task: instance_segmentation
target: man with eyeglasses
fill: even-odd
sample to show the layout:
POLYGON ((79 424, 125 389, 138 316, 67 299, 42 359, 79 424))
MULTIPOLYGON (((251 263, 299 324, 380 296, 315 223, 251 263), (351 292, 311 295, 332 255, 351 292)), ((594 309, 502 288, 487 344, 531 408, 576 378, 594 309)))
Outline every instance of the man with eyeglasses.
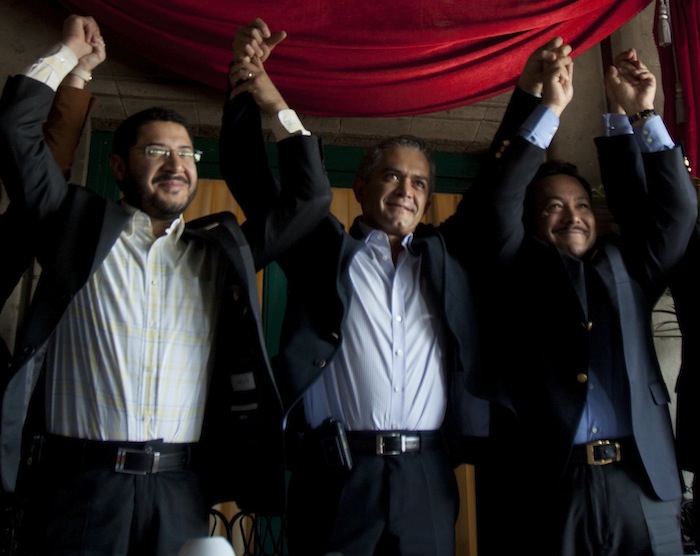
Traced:
MULTIPOLYGON (((144 555, 173 556, 189 538, 208 535, 208 506, 232 499, 250 511, 275 502, 256 479, 258 473, 270 473, 265 464, 280 460, 265 453, 262 434, 276 435, 281 424, 281 404, 265 352, 255 273, 312 228, 329 212, 330 190, 323 168, 318 138, 294 131, 279 146, 283 177, 274 207, 264 213, 251 214, 240 228, 231 213, 216 214, 185 224, 181 215, 196 193, 198 158, 186 120, 173 111, 154 107, 128 117, 115 132, 110 166, 124 197, 113 203, 81 187, 69 185, 51 159, 41 135, 41 125, 50 106, 56 86, 80 58, 104 43, 97 25, 91 17, 71 16, 65 21, 61 43, 24 73, 7 80, 0 106, 0 167, 10 198, 24 210, 43 238, 35 250, 43 270, 17 349, 3 397, 0 460, 3 487, 29 497, 21 552, 36 554, 144 555)), ((282 469, 276 475, 283 486, 282 469)))

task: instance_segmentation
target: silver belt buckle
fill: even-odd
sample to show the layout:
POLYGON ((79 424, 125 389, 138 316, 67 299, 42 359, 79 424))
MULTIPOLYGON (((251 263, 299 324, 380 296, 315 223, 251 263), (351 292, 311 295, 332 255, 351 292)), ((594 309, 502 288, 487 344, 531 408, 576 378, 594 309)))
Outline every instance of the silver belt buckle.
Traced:
POLYGON ((386 433, 384 434, 378 434, 376 438, 376 455, 383 455, 392 456, 399 455, 406 451, 406 437, 400 433, 386 433), (400 448, 397 450, 387 450, 385 445, 388 438, 400 438, 400 448))
POLYGON ((118 448, 114 471, 120 473, 138 475, 144 475, 157 472, 159 466, 160 452, 153 452, 152 448, 148 447, 144 450, 125 448, 118 448), (126 462, 129 454, 137 454, 141 455, 146 454, 152 456, 152 462, 150 470, 135 470, 125 468, 126 462))
POLYGON ((612 442, 608 440, 600 440, 592 442, 586 444, 586 449, 587 463, 591 465, 606 465, 615 462, 619 462, 621 459, 620 442, 612 442), (607 446, 612 444, 615 448, 615 455, 614 457, 598 459, 595 458, 595 448, 601 446, 607 446))

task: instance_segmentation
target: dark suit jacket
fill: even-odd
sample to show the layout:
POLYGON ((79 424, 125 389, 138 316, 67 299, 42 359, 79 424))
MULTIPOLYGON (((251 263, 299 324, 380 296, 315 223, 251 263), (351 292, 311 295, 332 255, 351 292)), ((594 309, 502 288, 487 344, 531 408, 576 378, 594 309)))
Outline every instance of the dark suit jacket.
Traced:
MULTIPOLYGON (((298 404, 306 389, 325 372, 342 343, 341 326, 346 317, 352 291, 348 270, 353 255, 362 246, 361 233, 356 222, 348 232, 332 214, 278 261, 288 280, 287 301, 279 354, 273 362, 285 410, 288 414, 298 404)), ((486 399, 498 399, 498 392, 481 372, 481 333, 477 322, 478 302, 473 294, 472 278, 469 273, 471 244, 477 237, 469 227, 469 202, 463 200, 456 215, 440 226, 418 225, 411 249, 422 256, 422 273, 438 311, 442 315, 449 357, 448 370, 450 385, 447 416, 444 426, 455 460, 474 459, 469 438, 487 436, 489 423, 489 404, 486 399)), ((257 161, 248 167, 255 172, 256 181, 261 181, 261 168, 268 167, 262 135, 258 132, 256 142, 251 141, 251 135, 260 129, 258 108, 250 97, 241 96, 231 109, 238 124, 231 126, 231 140, 238 143, 238 149, 246 150, 246 159, 257 161)), ((259 210, 270 200, 259 197, 243 204, 244 210, 259 210)), ((222 160, 222 171, 233 181, 240 173, 238 168, 228 167, 222 160)), ((273 180, 272 174, 266 173, 264 179, 273 180)))
MULTIPOLYGON (((257 480, 278 458, 269 457, 269 445, 258 433, 279 434, 282 408, 265 349, 255 277, 255 270, 265 266, 315 225, 328 211, 330 196, 317 138, 300 136, 280 147, 280 160, 286 172, 279 206, 239 227, 233 214, 223 213, 202 218, 188 224, 182 241, 208 243, 219 249, 224 260, 217 278, 221 283, 221 314, 217 332, 216 357, 201 438, 202 476, 211 502, 237 500, 245 509, 264 511, 281 500, 268 499, 266 494, 283 494, 284 478, 281 468, 261 483, 257 480), (253 372, 256 388, 237 392, 236 374, 253 372)), ((41 126, 54 94, 48 87, 24 76, 9 79, 0 104, 0 142, 2 174, 13 203, 18 203, 40 226, 49 222, 54 233, 44 235, 36 251, 43 270, 15 355, 12 376, 3 397, 0 461, 3 483, 8 490, 13 490, 22 454, 22 438, 33 432, 26 421, 33 392, 40 381, 46 345, 68 303, 102 261, 130 217, 123 207, 77 186, 68 186, 41 139, 41 126)), ((40 416, 44 406, 38 403, 40 416)))
MULTIPOLYGON (((583 300, 583 283, 574 279, 566 257, 552 246, 528 234, 521 221, 526 188, 543 160, 543 151, 517 136, 503 143, 488 160, 482 184, 487 208, 482 211, 492 263, 506 270, 500 275, 502 328, 500 371, 518 417, 514 438, 506 434, 517 457, 515 461, 539 488, 554 486, 565 470, 586 398, 589 357, 587 305, 583 300)), ((649 216, 643 234, 626 234, 621 238, 601 238, 585 264, 589 272, 598 274, 607 292, 612 310, 617 319, 631 398, 633 435, 653 491, 663 500, 678 498, 681 493, 668 406, 670 399, 655 354, 651 330, 651 312, 662 291, 667 273, 681 256, 695 217, 689 207, 692 193, 680 148, 644 156, 649 193, 649 216)), ((623 183, 604 183, 608 197, 624 198, 623 183)))
MULTIPOLYGON (((677 400, 676 419, 676 441, 679 464, 684 469, 695 472, 700 471, 700 443, 697 438, 698 428, 700 421, 700 407, 695 400, 695 394, 700 390, 700 343, 700 290, 697 286, 700 282, 700 224, 696 223, 685 253, 678 265, 672 270, 667 283, 673 296, 676 315, 682 336, 681 366, 676 385, 677 400)), ((636 145, 630 145, 626 138, 602 138, 597 141, 604 181, 623 183, 627 181, 627 195, 619 199, 615 196, 609 197, 608 202, 615 219, 634 234, 644 223, 650 210, 647 185, 642 156, 636 145), (624 172, 623 168, 633 169, 624 172)), ((692 207, 697 206, 694 198, 692 207)))
MULTIPOLYGON (((68 177, 73 164, 75 153, 90 110, 95 101, 89 91, 68 87, 59 87, 44 126, 44 134, 47 145, 61 170, 68 177)), ((32 260, 32 244, 39 232, 28 222, 25 214, 18 210, 18 205, 11 204, 5 213, 0 216, 0 259, 3 263, 3 270, 0 274, 0 311, 32 260)), ((6 375, 10 361, 10 354, 3 339, 0 339, 0 372, 6 375)), ((6 376, 0 379, 1 386, 6 376)))

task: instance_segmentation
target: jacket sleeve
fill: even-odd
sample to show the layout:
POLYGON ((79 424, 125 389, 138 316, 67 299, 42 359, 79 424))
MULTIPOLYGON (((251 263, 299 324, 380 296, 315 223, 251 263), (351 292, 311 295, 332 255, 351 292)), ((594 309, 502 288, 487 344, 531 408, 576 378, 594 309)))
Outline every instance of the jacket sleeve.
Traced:
MULTIPOLYGON (((509 153, 508 159, 512 162, 501 160, 521 126, 540 103, 540 99, 516 87, 511 96, 502 121, 497 130, 490 146, 483 158, 473 187, 465 191, 454 216, 449 219, 440 227, 451 251, 467 264, 476 258, 481 264, 469 264, 473 268, 482 267, 496 255, 505 254, 509 247, 503 244, 503 239, 493 236, 485 238, 484 229, 490 229, 498 223, 501 212, 495 213, 497 199, 506 180, 510 183, 518 176, 510 172, 510 168, 525 163, 536 162, 538 167, 543 158, 536 154, 526 162, 529 157, 524 156, 518 163, 509 153)), ((513 235, 508 245, 518 243, 519 239, 513 235)), ((501 234, 515 232, 499 226, 501 234)), ((514 209, 522 212, 522 207, 516 205, 514 209)), ((519 147, 527 147, 522 142, 519 147)))
POLYGON ((684 253, 697 217, 697 197, 689 176, 680 147, 651 153, 642 153, 632 135, 596 139, 603 183, 609 209, 618 223, 624 242, 636 255, 639 265, 634 272, 653 292, 666 285, 667 275, 680 260, 684 253))
POLYGON ((321 140, 314 136, 293 136, 278 143, 279 181, 273 176, 261 127, 261 120, 258 108, 250 95, 243 94, 225 105, 220 142, 220 161, 222 173, 230 190, 245 212, 247 220, 241 225, 252 251, 256 268, 262 268, 277 258, 296 242, 314 229, 329 212, 331 199, 330 185, 324 168, 321 140))
POLYGON ((0 103, 0 174, 12 203, 19 204, 16 208, 26 214, 31 221, 41 221, 58 210, 67 193, 67 184, 44 139, 43 127, 54 97, 54 91, 44 84, 24 76, 16 76, 8 79, 0 103))

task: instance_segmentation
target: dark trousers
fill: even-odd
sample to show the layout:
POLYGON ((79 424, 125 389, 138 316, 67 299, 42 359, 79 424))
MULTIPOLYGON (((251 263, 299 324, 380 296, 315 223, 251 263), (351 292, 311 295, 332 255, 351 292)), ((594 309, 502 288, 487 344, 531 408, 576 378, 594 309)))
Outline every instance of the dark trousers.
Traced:
POLYGON ((572 467, 566 477, 570 491, 562 490, 562 500, 568 504, 568 511, 561 514, 564 518, 560 552, 561 556, 596 555, 632 555, 677 556, 683 554, 680 526, 680 500, 660 501, 651 491, 644 476, 638 466, 613 464, 605 466, 576 465, 572 467))
POLYGON ((396 456, 357 456, 351 472, 315 461, 305 461, 292 474, 290 481, 287 527, 290 556, 321 556, 334 551, 349 556, 449 556, 455 553, 455 527, 459 506, 459 495, 453 468, 443 450, 433 450, 422 453, 407 453, 396 456))
POLYGON ((123 474, 107 468, 71 469, 55 461, 41 462, 34 477, 27 510, 22 521, 21 554, 39 556, 144 556, 176 556, 184 543, 190 538, 208 535, 208 509, 204 501, 196 473, 189 469, 167 471, 144 475, 123 474))
MULTIPOLYGON (((681 556, 683 552, 680 525, 680 499, 661 501, 654 495, 639 462, 628 462, 598 466, 583 464, 571 464, 559 482, 537 477, 536 471, 513 468, 499 487, 492 489, 494 477, 477 496, 495 496, 490 502, 489 522, 485 524, 485 537, 479 540, 479 556, 499 556, 513 550, 536 553, 542 556, 681 556)), ((484 517, 478 504, 477 519, 484 517)))

